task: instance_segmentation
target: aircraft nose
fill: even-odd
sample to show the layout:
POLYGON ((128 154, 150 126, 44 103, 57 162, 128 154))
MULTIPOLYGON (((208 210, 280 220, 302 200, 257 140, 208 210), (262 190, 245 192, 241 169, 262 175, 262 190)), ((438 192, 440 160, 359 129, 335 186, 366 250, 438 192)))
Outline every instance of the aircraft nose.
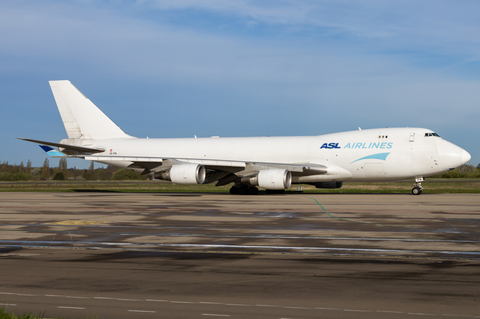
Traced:
POLYGON ((462 149, 461 160, 462 158, 462 163, 464 164, 470 161, 471 157, 471 155, 466 151, 462 149))
POLYGON ((444 140, 437 141, 437 151, 439 158, 441 164, 445 170, 451 170, 455 168, 459 167, 469 161, 471 157, 469 153, 456 145, 444 140))

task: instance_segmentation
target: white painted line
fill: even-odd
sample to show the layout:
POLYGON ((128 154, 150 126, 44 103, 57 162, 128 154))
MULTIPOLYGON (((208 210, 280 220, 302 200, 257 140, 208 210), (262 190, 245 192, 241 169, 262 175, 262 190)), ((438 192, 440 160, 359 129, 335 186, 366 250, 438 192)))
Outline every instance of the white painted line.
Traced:
POLYGON ((406 313, 409 315, 422 315, 429 316, 434 315, 436 314, 421 313, 406 313))
POLYGON ((4 292, 0 292, 0 294, 7 295, 11 295, 26 296, 40 296, 38 295, 28 294, 12 293, 4 292))
MULTIPOLYGON (((474 251, 464 251, 420 250, 387 249, 370 248, 326 247, 296 246, 282 246, 260 245, 240 245, 218 244, 150 244, 147 246, 164 247, 200 248, 224 248, 228 249, 232 248, 239 249, 261 249, 284 250, 286 249, 291 250, 337 251, 360 252, 408 253, 421 253, 425 254, 429 253, 448 254, 459 255, 457 254, 480 255, 480 252, 474 251)), ((121 246, 134 245, 141 245, 136 243, 103 242, 101 243, 104 245, 121 246)), ((97 243, 83 242, 83 244, 99 244, 97 243)))
POLYGON ((289 306, 285 306, 282 308, 291 309, 310 309, 312 308, 305 307, 301 307, 289 306))
POLYGON ((212 302, 198 302, 201 304, 212 304, 217 305, 221 305, 224 303, 212 302))
POLYGON ((114 300, 125 301, 140 301, 142 300, 134 299, 123 299, 117 298, 114 300))
POLYGON ((317 307, 314 309, 325 310, 329 310, 340 311, 343 309, 335 308, 329 308, 321 307, 317 307))
POLYGON ((220 314, 201 314, 204 316, 213 316, 226 317, 230 317, 230 315, 220 314))
MULTIPOLYGON (((67 298, 84 299, 91 299, 88 297, 73 296, 61 295, 45 295, 43 296, 50 297, 54 297, 67 298)), ((37 295, 33 295, 31 296, 35 296, 37 295)))
POLYGON ((231 306, 250 306, 252 305, 244 304, 226 304, 224 305, 231 306))
POLYGON ((0 303, 0 306, 16 306, 17 304, 2 303, 0 303))
POLYGON ((155 302, 168 302, 168 300, 158 300, 150 299, 146 299, 146 301, 155 302))
POLYGON ((118 298, 106 297, 93 297, 96 299, 112 300, 116 300, 118 298))
POLYGON ((170 301, 170 303, 185 304, 195 304, 196 302, 179 301, 170 301))
POLYGON ((83 310, 86 308, 81 307, 77 307, 61 306, 57 306, 57 308, 64 309, 74 309, 79 310, 83 310))
POLYGON ((348 309, 343 309, 344 311, 353 312, 372 312, 370 311, 362 310, 348 309))
POLYGON ((127 310, 130 312, 145 313, 156 313, 155 311, 141 310, 127 310))
POLYGON ((30 294, 19 294, 21 293, 15 295, 22 296, 38 296, 40 295, 30 294))
POLYGON ((272 305, 267 305, 261 304, 257 304, 254 306, 265 307, 278 307, 280 306, 272 305))

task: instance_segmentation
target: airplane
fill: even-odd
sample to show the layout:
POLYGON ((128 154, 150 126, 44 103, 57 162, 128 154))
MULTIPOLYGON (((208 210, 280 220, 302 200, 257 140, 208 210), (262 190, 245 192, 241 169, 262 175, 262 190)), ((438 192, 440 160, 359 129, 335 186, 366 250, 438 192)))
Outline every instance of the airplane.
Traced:
POLYGON ((258 194, 258 186, 270 194, 281 193, 293 184, 309 184, 319 188, 341 188, 344 182, 390 181, 408 179, 416 180, 411 194, 420 195, 423 190, 422 183, 426 177, 437 175, 461 166, 472 158, 467 151, 441 138, 437 133, 425 128, 389 128, 367 129, 313 136, 261 137, 246 137, 222 138, 215 136, 204 138, 140 138, 129 136, 68 80, 49 82, 68 137, 57 143, 32 139, 18 138, 27 141, 37 143, 52 157, 73 157, 129 169, 151 175, 155 178, 179 184, 200 184, 215 183, 216 187, 233 183, 230 194, 258 194))

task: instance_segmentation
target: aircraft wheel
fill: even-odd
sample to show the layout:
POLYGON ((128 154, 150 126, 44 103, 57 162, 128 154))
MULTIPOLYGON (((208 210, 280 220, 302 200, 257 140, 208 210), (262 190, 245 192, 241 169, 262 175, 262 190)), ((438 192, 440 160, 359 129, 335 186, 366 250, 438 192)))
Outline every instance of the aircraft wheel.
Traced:
POLYGON ((423 190, 419 187, 414 187, 412 190, 412 194, 414 195, 418 195, 422 194, 423 190))
POLYGON ((249 193, 249 187, 246 185, 243 184, 238 187, 239 189, 239 194, 242 195, 248 195, 249 193))
POLYGON ((257 195, 258 193, 258 188, 256 187, 249 187, 248 192, 249 195, 257 195))
POLYGON ((266 193, 269 194, 284 194, 285 192, 285 190, 276 190, 266 189, 266 193))
POLYGON ((240 194, 239 187, 238 187, 235 185, 231 187, 230 190, 230 194, 235 195, 236 195, 240 194))

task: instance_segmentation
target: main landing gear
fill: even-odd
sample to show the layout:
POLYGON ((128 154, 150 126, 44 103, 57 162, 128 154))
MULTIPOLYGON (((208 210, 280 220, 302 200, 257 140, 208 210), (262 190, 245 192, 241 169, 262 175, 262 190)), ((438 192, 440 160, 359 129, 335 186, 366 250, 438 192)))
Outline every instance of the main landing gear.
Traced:
MULTIPOLYGON (((252 186, 244 184, 234 184, 230 189, 230 194, 235 195, 257 195, 259 191, 257 187, 252 186)), ((284 194, 286 190, 273 190, 267 189, 265 190, 267 194, 284 194)))
POLYGON ((418 177, 420 178, 416 178, 416 181, 414 185, 415 185, 412 190, 412 194, 414 195, 418 195, 422 194, 423 190, 423 188, 421 184, 422 181, 424 181, 424 178, 422 177, 418 177))
POLYGON ((256 187, 251 186, 243 184, 236 184, 232 186, 230 190, 230 194, 239 195, 257 195, 258 193, 258 188, 256 187))

